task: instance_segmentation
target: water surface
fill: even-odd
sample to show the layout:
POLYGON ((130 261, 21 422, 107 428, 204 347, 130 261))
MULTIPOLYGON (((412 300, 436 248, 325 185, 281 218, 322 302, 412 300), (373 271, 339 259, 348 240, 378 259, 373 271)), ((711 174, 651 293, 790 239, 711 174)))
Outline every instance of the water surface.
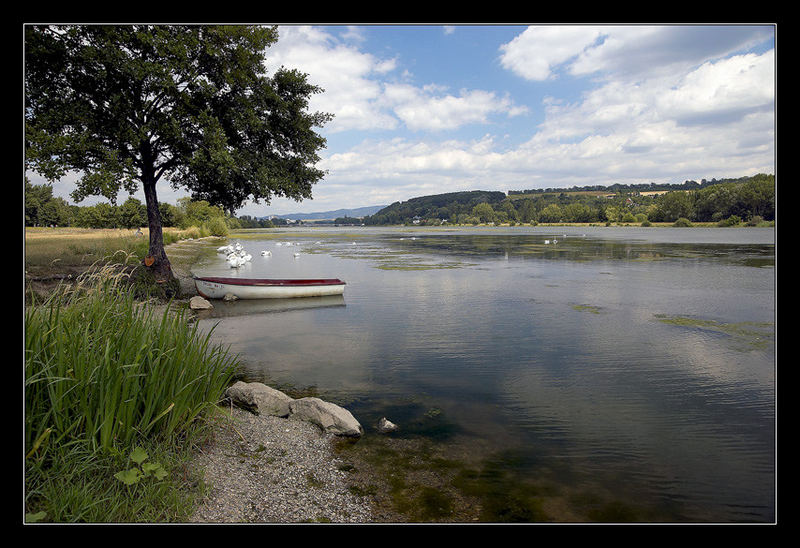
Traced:
POLYGON ((408 229, 392 228, 265 230, 238 239, 254 257, 246 267, 234 272, 218 254, 196 266, 195 274, 285 278, 339 277, 347 282, 344 297, 219 303, 202 323, 243 356, 248 380, 260 380, 276 386, 312 387, 326 398, 348 407, 373 436, 373 424, 384 415, 401 426, 400 436, 423 436, 441 444, 473 447, 472 459, 499 463, 523 482, 546 479, 583 520, 585 500, 604 500, 639 508, 638 518, 678 522, 773 522, 775 515, 775 476, 774 229, 513 227, 509 228, 408 229))

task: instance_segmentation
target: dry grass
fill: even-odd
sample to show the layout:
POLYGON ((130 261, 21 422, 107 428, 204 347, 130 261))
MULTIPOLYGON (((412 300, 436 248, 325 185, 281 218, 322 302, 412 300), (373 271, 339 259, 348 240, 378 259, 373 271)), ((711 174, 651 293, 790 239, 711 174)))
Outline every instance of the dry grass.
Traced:
MULTIPOLYGON (((41 276, 73 267, 85 268, 103 258, 121 250, 128 254, 139 256, 146 252, 149 239, 148 229, 143 229, 143 235, 135 235, 136 230, 122 229, 51 228, 29 227, 25 231, 25 267, 28 274, 41 276)), ((171 235, 175 237, 182 231, 175 228, 164 228, 165 244, 171 235)))

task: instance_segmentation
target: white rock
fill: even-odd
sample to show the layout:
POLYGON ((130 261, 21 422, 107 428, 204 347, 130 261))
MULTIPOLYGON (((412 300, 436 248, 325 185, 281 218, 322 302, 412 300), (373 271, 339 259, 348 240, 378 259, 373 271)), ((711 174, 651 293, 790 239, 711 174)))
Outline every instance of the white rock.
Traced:
POLYGON ((213 308, 213 305, 209 301, 204 298, 200 296, 195 296, 190 299, 189 305, 192 310, 200 310, 213 308))
POLYGON ((395 424, 389 421, 384 417, 379 420, 377 427, 380 433, 387 433, 392 432, 398 430, 398 426, 395 424))
POLYGON ((359 437, 363 435, 363 428, 350 412, 339 406, 311 396, 290 401, 291 418, 296 418, 316 424, 326 432, 340 436, 353 437, 359 437))
POLYGON ((290 403, 294 400, 282 392, 257 382, 247 383, 242 381, 238 381, 226 390, 225 395, 230 398, 235 405, 256 412, 256 413, 281 417, 287 417, 290 413, 290 403))

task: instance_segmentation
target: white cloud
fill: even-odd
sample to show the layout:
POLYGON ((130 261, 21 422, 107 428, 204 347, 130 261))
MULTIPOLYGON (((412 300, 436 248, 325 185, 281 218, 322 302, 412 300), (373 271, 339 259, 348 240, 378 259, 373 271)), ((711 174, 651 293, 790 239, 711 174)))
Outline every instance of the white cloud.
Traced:
POLYGON ((773 108, 775 94, 774 49, 762 55, 749 54, 736 56, 715 62, 707 62, 684 77, 678 86, 668 89, 656 99, 656 106, 664 115, 673 117, 680 121, 695 121, 712 120, 719 121, 724 118, 740 117, 749 112, 773 108))
MULTIPOLYGON (((419 87, 384 79, 398 68, 396 58, 381 59, 354 46, 341 43, 323 29, 301 26, 279 27, 279 42, 267 51, 269 69, 273 70, 282 65, 308 73, 311 82, 323 88, 325 92, 311 98, 310 109, 333 113, 336 117, 324 128, 329 134, 350 130, 382 130, 398 128, 401 122, 413 130, 441 130, 458 128, 466 124, 487 123, 491 114, 519 115, 527 111, 526 107, 513 104, 509 97, 498 97, 495 93, 482 90, 461 90, 458 95, 447 94, 445 88, 434 84, 419 87)), ((399 77, 406 78, 409 74, 405 72, 399 77)))
POLYGON ((495 93, 481 90, 461 90, 458 96, 452 95, 438 95, 434 93, 436 89, 415 87, 403 84, 386 85, 385 95, 388 103, 390 103, 396 116, 398 116, 410 130, 441 130, 454 129, 464 125, 477 123, 484 124, 489 122, 489 115, 497 113, 506 113, 510 116, 519 115, 527 110, 523 107, 514 107, 508 97, 497 97, 495 93))
MULTIPOLYGON (((397 127, 398 123, 394 117, 381 109, 380 103, 382 87, 375 77, 395 70, 395 61, 391 59, 380 59, 368 53, 361 52, 356 47, 338 42, 332 35, 319 28, 303 26, 279 27, 279 39, 277 44, 267 50, 267 67, 271 72, 281 66, 298 69, 307 74, 310 82, 323 88, 325 92, 312 96, 310 103, 310 110, 334 113, 335 119, 325 126, 325 131, 332 133, 348 130, 389 129, 397 127)), ((348 29, 347 37, 360 36, 352 29, 348 29)))
POLYGON ((534 80, 545 80, 553 76, 553 68, 575 57, 600 37, 600 28, 585 26, 548 26, 542 27, 534 26, 528 28, 509 43, 501 46, 502 55, 500 59, 503 66, 508 69, 527 79, 534 80))
POLYGON ((707 26, 680 25, 650 26, 635 25, 627 26, 600 25, 596 26, 536 26, 530 27, 510 42, 501 46, 501 65, 528 80, 540 81, 555 78, 560 69, 574 76, 600 75, 605 78, 612 76, 618 79, 624 76, 631 78, 652 77, 666 72, 685 71, 712 59, 719 59, 752 46, 775 35, 772 26, 745 26, 729 25, 707 26))

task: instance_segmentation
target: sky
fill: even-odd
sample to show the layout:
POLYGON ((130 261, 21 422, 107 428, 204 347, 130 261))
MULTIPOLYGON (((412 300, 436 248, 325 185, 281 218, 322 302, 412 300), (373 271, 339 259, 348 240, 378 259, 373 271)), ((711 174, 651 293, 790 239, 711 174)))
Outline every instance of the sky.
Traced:
MULTIPOLYGON (((389 204, 418 196, 468 190, 518 190, 539 188, 642 183, 680 183, 684 181, 775 173, 776 81, 775 26, 771 25, 599 25, 518 26, 514 25, 385 25, 279 26, 279 41, 266 51, 268 73, 281 66, 298 69, 325 92, 312 96, 309 109, 334 114, 334 119, 316 131, 328 140, 317 167, 328 172, 313 188, 313 199, 300 202, 277 197, 268 204, 247 203, 236 215, 262 216, 389 204)), ((174 190, 165 181, 158 186, 159 200, 174 203, 187 192, 174 190)), ((54 185, 54 194, 67 199, 74 186, 69 176, 54 185)), ((87 199, 81 205, 102 201, 87 199)))

